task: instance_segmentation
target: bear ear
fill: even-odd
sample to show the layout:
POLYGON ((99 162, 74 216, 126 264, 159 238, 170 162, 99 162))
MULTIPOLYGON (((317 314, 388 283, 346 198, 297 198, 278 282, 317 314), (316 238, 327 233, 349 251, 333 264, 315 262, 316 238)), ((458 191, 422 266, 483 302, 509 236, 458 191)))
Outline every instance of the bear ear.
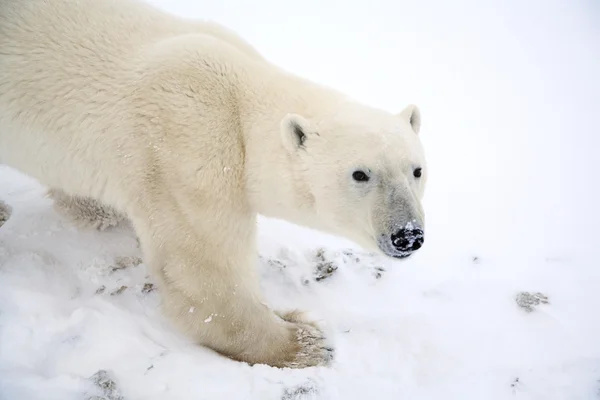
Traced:
POLYGON ((421 125, 421 116, 419 108, 415 104, 410 104, 399 114, 401 118, 405 119, 411 126, 415 133, 419 134, 421 125))
POLYGON ((312 128, 309 121, 305 118, 299 115, 289 113, 281 121, 281 128, 282 142, 288 151, 295 151, 298 149, 304 149, 306 140, 309 136, 317 134, 312 128))

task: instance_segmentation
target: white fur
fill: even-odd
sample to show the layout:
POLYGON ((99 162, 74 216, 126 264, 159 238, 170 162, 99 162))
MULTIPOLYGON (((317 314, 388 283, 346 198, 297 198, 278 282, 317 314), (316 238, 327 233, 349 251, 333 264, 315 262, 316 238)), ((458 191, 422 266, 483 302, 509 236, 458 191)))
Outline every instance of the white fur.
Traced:
POLYGON ((278 366, 301 367, 326 364, 332 356, 318 328, 295 313, 276 313, 263 305, 254 266, 257 212, 348 237, 367 247, 386 249, 376 242, 408 221, 424 222, 420 202, 426 181, 425 162, 418 136, 420 117, 417 107, 409 106, 402 114, 392 115, 360 104, 335 91, 289 74, 270 63, 236 34, 213 23, 176 18, 135 0, 3 0, 0 10, 0 160, 47 184, 60 209, 101 229, 128 218, 136 229, 146 261, 161 286, 164 310, 180 328, 196 341, 237 360, 278 366), (373 178, 364 185, 350 178, 355 168, 366 168, 373 178), (411 176, 416 165, 424 169, 420 181, 411 176))

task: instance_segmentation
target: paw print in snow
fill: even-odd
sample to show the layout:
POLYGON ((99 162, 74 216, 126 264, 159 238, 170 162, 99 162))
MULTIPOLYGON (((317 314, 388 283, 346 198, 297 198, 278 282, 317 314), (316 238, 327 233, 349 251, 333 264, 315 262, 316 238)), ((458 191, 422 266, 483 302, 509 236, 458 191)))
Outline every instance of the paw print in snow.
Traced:
POLYGON ((11 208, 7 204, 0 200, 0 227, 8 220, 11 215, 11 208))
POLYGON ((383 267, 379 265, 377 254, 365 253, 360 253, 350 249, 346 249, 339 251, 330 251, 322 248, 317 250, 316 256, 313 258, 317 264, 314 270, 315 281, 321 281, 331 277, 337 271, 340 264, 349 271, 357 272, 362 274, 367 273, 376 279, 380 279, 385 271, 383 267))
POLYGON ((383 272, 385 272, 385 270, 383 267, 375 266, 373 269, 373 275, 375 278, 376 279, 380 279, 382 276, 383 272))
POLYGON ((540 292, 533 293, 525 292, 521 292, 517 294, 516 299, 515 299, 518 306, 524 309, 525 311, 530 312, 534 311, 535 308, 541 304, 549 304, 548 297, 540 292))
POLYGON ((316 256, 317 264, 315 270, 315 281, 321 281, 332 276, 334 272, 338 269, 338 266, 332 261, 327 260, 325 256, 325 249, 318 249, 316 256))
POLYGON ((155 290, 155 287, 153 283, 145 283, 143 287, 142 288, 142 293, 146 294, 151 292, 155 290))
POLYGON ((384 275, 385 270, 382 266, 378 265, 378 258, 377 254, 373 253, 358 253, 352 250, 347 249, 342 251, 342 259, 344 263, 350 265, 350 266, 362 271, 369 272, 375 279, 379 279, 384 275))
POLYGON ((319 394, 319 390, 317 385, 310 379, 305 383, 292 388, 286 388, 282 396, 281 400, 306 400, 315 398, 319 394))
POLYGON ((134 256, 120 256, 122 257, 118 257, 114 260, 116 265, 112 268, 112 272, 128 268, 136 267, 142 263, 142 259, 140 257, 134 256))
POLYGON ((89 400, 122 400, 124 399, 119 390, 115 382, 107 371, 103 370, 98 370, 90 379, 95 387, 101 394, 100 396, 96 396, 88 397, 89 400))
POLYGON ((128 287, 124 285, 123 285, 109 294, 112 296, 114 296, 122 294, 128 287))
POLYGON ((269 266, 283 270, 287 267, 287 265, 280 261, 276 259, 268 259, 267 262, 269 266))

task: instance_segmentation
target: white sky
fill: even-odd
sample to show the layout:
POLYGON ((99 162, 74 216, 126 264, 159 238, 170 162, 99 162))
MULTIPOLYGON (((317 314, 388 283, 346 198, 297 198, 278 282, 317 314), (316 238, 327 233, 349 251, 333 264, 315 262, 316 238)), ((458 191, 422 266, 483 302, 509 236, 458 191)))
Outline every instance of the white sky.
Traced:
POLYGON ((412 101, 420 106, 423 114, 423 139, 430 166, 431 177, 426 200, 430 244, 459 240, 453 245, 485 246, 502 252, 515 247, 535 253, 548 246, 563 246, 566 252, 582 246, 591 247, 600 218, 597 210, 600 198, 597 188, 600 164, 593 156, 599 146, 600 76, 600 5, 592 0, 473 1, 333 1, 311 0, 300 2, 273 0, 235 1, 205 0, 201 6, 188 0, 152 0, 157 5, 184 16, 213 19, 237 31, 275 63, 303 76, 336 87, 368 103, 396 112, 412 101))

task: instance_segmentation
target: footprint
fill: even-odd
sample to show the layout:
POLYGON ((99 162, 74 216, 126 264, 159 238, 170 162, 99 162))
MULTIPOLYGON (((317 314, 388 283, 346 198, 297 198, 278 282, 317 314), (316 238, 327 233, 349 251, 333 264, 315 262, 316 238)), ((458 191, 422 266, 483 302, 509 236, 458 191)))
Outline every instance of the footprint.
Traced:
POLYGON ((117 257, 115 260, 115 264, 116 264, 112 269, 111 271, 114 272, 116 271, 135 267, 139 265, 143 262, 142 258, 137 256, 120 256, 122 257, 117 257))
POLYGON ((303 384, 297 386, 284 389, 281 400, 303 400, 314 399, 320 392, 318 387, 313 380, 309 379, 308 381, 303 384))
POLYGON ((117 385, 113 379, 112 374, 105 370, 99 370, 93 375, 89 378, 95 387, 97 392, 100 392, 100 396, 96 396, 88 397, 89 400, 124 400, 117 385))
POLYGON ((549 301, 547 296, 539 292, 534 293, 524 292, 519 292, 516 297, 515 300, 518 306, 522 308, 528 312, 533 312, 538 305, 543 304, 548 304, 549 301))
POLYGON ((12 210, 10 206, 1 200, 0 201, 0 227, 9 219, 12 213, 12 210))
POLYGON ((328 278, 332 276, 334 272, 339 268, 334 262, 327 259, 325 255, 325 249, 318 249, 315 257, 317 264, 314 271, 314 277, 316 281, 321 281, 328 278))

